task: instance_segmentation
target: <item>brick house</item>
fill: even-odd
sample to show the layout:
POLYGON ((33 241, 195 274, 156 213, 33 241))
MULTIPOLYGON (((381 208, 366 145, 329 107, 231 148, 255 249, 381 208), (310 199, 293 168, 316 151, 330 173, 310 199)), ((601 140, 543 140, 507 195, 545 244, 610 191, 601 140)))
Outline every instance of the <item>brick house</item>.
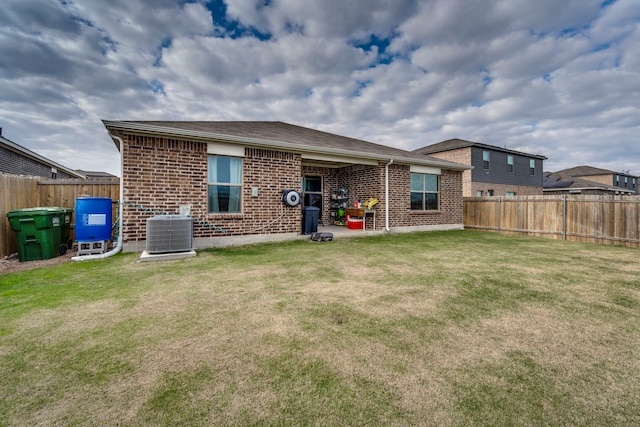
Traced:
POLYGON ((201 248, 260 241, 286 240, 301 235, 302 204, 314 204, 320 208, 320 220, 325 224, 331 224, 333 196, 340 188, 347 191, 350 206, 356 200, 379 199, 375 220, 364 221, 367 229, 402 231, 463 228, 462 174, 468 166, 373 143, 280 122, 196 122, 104 121, 105 126, 118 147, 122 146, 124 199, 123 251, 141 251, 145 249, 146 219, 158 212, 174 214, 187 205, 194 220, 194 248, 201 248), (282 202, 282 192, 289 189, 298 191, 305 202, 291 208, 282 202))
POLYGON ((2 136, 2 128, 0 128, 0 173, 17 175, 38 176, 55 179, 68 178, 85 178, 85 176, 78 172, 50 160, 2 136))
POLYGON ((459 139, 451 139, 414 150, 413 152, 472 166, 473 168, 463 172, 463 197, 498 196, 535 195, 543 195, 543 162, 547 158, 544 156, 531 154, 491 145, 459 139))
POLYGON ((628 173, 622 173, 590 166, 578 166, 555 172, 546 172, 544 182, 544 193, 548 194, 569 193, 574 194, 597 195, 613 195, 617 194, 628 195, 638 195, 638 181, 640 177, 635 176, 628 173))

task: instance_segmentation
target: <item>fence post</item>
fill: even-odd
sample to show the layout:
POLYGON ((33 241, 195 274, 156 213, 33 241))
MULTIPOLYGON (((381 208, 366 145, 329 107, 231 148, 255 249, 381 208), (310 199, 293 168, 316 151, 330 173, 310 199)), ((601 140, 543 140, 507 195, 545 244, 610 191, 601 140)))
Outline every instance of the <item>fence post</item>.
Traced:
POLYGON ((566 240, 567 230, 567 195, 563 193, 563 230, 562 232, 563 240, 566 240))
POLYGON ((501 231, 501 198, 499 195, 498 200, 498 206, 497 213, 498 217, 497 220, 497 225, 498 233, 502 232, 501 231))

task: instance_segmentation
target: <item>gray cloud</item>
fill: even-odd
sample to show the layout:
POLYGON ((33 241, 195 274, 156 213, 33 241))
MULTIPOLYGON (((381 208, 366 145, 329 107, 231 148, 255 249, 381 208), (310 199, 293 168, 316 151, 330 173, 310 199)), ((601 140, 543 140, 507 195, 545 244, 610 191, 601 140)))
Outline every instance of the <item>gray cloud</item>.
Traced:
POLYGON ((227 20, 250 30, 239 33, 219 26, 204 1, 69 0, 63 3, 40 0, 8 0, 0 12, 0 123, 4 136, 70 167, 118 172, 117 153, 99 119, 280 120, 409 149, 456 136, 549 156, 547 170, 587 164, 640 174, 640 104, 640 3, 634 0, 618 0, 602 8, 600 0, 543 1, 509 0, 344 1, 308 2, 297 0, 227 0, 227 20), (252 28, 268 38, 251 37, 252 28), (380 45, 368 45, 373 34, 380 45))

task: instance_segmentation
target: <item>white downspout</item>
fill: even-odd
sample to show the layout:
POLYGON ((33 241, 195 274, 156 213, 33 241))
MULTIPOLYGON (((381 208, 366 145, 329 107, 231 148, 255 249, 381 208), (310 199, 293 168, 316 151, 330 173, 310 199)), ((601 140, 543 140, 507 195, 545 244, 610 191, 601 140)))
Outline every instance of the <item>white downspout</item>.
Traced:
POLYGON ((393 163, 394 159, 390 159, 390 160, 385 166, 385 231, 388 232, 390 231, 389 222, 389 166, 393 163))
POLYGON ((124 169, 124 143, 122 139, 109 133, 109 136, 113 139, 119 141, 120 155, 120 172, 119 205, 119 210, 118 208, 119 215, 118 222, 119 226, 118 239, 115 247, 111 251, 101 254, 81 256, 77 256, 70 258, 74 261, 80 261, 102 259, 115 255, 121 251, 123 244, 123 221, 124 199, 123 183, 124 169))

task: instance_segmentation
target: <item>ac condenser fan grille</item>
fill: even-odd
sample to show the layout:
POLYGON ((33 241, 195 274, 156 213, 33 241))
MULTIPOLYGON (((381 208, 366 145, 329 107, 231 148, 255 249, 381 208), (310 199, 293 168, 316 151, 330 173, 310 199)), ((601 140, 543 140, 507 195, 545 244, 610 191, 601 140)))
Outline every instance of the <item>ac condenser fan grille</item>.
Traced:
POLYGON ((179 215, 160 215, 147 219, 147 230, 146 251, 149 253, 166 253, 191 251, 193 247, 193 220, 191 217, 179 215))

